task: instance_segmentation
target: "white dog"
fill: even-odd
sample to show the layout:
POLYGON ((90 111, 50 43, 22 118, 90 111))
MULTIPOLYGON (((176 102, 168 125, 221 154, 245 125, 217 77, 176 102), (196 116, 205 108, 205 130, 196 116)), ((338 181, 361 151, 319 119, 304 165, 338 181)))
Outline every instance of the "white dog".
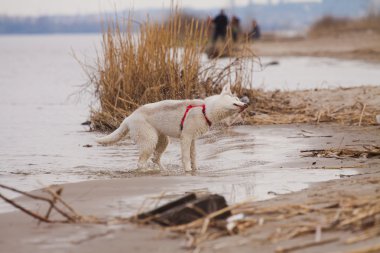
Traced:
POLYGON ((222 90, 221 94, 208 97, 203 100, 198 99, 190 100, 166 100, 141 106, 122 122, 118 129, 106 136, 96 141, 101 144, 108 144, 116 142, 123 138, 129 132, 131 137, 139 146, 139 155, 138 168, 145 169, 149 158, 153 154, 153 162, 162 168, 160 161, 161 155, 165 150, 169 142, 168 137, 180 138, 181 143, 182 161, 185 171, 197 170, 196 161, 195 140, 207 131, 211 125, 220 121, 238 112, 242 112, 248 105, 242 102, 236 97, 233 96, 230 89, 230 85, 225 85, 222 90))

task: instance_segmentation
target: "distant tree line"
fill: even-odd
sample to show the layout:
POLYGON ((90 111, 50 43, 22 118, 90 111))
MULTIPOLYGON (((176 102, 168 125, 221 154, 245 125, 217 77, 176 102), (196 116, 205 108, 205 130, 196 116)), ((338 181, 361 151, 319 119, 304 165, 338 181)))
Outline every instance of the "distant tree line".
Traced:
POLYGON ((14 17, 0 16, 0 33, 5 34, 30 33, 28 34, 41 33, 94 33, 102 31, 102 26, 100 21, 98 17, 94 16, 93 17, 87 16, 83 17, 79 16, 65 17, 48 16, 34 17, 14 17))
MULTIPOLYGON (((250 27, 252 20, 257 20, 263 31, 295 30, 300 31, 307 29, 311 25, 318 20, 327 15, 342 18, 360 18, 371 13, 375 14, 380 13, 378 0, 324 0, 320 2, 288 2, 280 1, 279 4, 256 4, 251 1, 245 6, 235 6, 233 15, 237 16, 242 21, 242 25, 250 27)), ((114 13, 106 13, 102 16, 98 15, 62 16, 19 17, 0 16, 0 34, 33 33, 93 33, 102 31, 102 19, 107 21, 117 18, 124 18, 129 15, 129 11, 122 11, 118 17, 115 17, 114 13)), ((133 11, 133 20, 138 21, 144 20, 148 12, 152 21, 162 21, 167 16, 168 10, 158 9, 145 9, 133 11)), ((198 20, 205 20, 210 13, 217 13, 221 10, 213 8, 205 10, 186 9, 182 10, 190 16, 197 17, 198 20)), ((133 24, 133 29, 137 30, 139 21, 133 24)), ((230 9, 226 8, 227 14, 231 16, 230 9)))

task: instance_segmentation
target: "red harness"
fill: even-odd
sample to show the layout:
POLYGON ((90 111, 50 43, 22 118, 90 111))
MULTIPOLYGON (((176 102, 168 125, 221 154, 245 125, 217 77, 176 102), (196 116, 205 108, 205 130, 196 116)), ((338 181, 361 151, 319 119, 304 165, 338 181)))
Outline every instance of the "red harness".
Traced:
POLYGON ((183 129, 183 125, 187 115, 189 111, 193 108, 198 107, 202 107, 202 112, 206 121, 209 126, 213 125, 212 124, 211 121, 207 118, 205 110, 206 110, 206 108, 205 104, 201 105, 191 105, 187 106, 186 110, 182 118, 180 126, 181 132, 183 129))

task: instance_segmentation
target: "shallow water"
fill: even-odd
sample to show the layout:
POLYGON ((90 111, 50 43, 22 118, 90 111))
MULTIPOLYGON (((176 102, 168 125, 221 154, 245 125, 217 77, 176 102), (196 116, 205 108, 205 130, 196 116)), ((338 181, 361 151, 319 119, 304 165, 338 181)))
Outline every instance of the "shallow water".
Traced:
MULTIPOLYGON (((92 179, 100 179, 153 176, 157 177, 170 176, 179 181, 180 191, 207 189, 214 192, 222 193, 232 202, 252 197, 262 199, 272 196, 269 192, 282 193, 298 190, 306 187, 309 183, 331 179, 339 176, 336 171, 325 171, 276 166, 276 162, 282 163, 299 158, 297 152, 303 148, 307 148, 309 144, 295 140, 290 141, 285 137, 294 134, 294 128, 285 128, 274 130, 270 128, 241 126, 222 131, 214 130, 198 141, 198 161, 200 170, 193 175, 184 174, 180 165, 179 143, 174 140, 163 157, 163 163, 169 170, 158 174, 143 174, 135 171, 137 156, 137 148, 128 140, 113 146, 103 147, 95 144, 94 139, 97 134, 86 132, 87 128, 79 124, 88 118, 90 99, 88 95, 83 95, 79 101, 70 95, 78 91, 81 84, 85 83, 86 78, 72 54, 72 49, 82 60, 85 54, 88 62, 92 62, 100 37, 95 35, 40 35, 38 36, 0 36, 0 182, 24 190, 30 190, 51 184, 74 182, 92 179), (87 144, 93 147, 83 147, 87 144)), ((288 73, 287 79, 278 74, 274 80, 271 76, 276 68, 288 70, 286 64, 303 65, 316 61, 323 65, 327 60, 306 58, 283 58, 278 66, 270 66, 259 74, 264 76, 266 88, 290 88, 275 80, 286 80, 287 84, 294 83, 294 73, 288 73), (265 76, 266 70, 269 75, 265 76)), ((355 62, 353 67, 364 72, 373 71, 374 65, 355 62)), ((375 84, 370 74, 364 74, 356 84, 375 84)), ((327 64, 331 73, 338 66, 345 67, 346 63, 329 59, 337 64, 327 64)), ((307 78, 295 88, 314 88, 307 78)), ((309 70, 312 78, 318 80, 320 73, 309 70)), ((340 79, 339 85, 353 84, 340 79)), ((163 190, 175 192, 176 188, 163 190)), ((328 80, 333 82, 333 76, 329 76, 328 80)), ((0 205, 0 211, 5 209, 4 205, 0 205)), ((353 173, 352 170, 338 173, 353 173)), ((316 81, 317 88, 320 83, 316 81)))
POLYGON ((380 64, 373 64, 360 61, 348 60, 343 60, 328 58, 294 57, 263 57, 254 67, 254 77, 253 86, 262 88, 265 90, 279 89, 284 90, 309 89, 322 88, 353 87, 361 85, 380 85, 380 64), (272 62, 276 62, 279 64, 266 66, 272 62))

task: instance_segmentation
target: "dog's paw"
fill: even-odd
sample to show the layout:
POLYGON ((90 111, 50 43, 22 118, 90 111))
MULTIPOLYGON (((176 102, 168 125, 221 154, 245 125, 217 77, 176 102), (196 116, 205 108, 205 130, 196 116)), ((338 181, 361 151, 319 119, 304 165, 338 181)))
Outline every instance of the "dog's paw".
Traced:
POLYGON ((154 168, 154 169, 159 170, 165 171, 166 169, 161 163, 156 161, 152 160, 154 168))
POLYGON ((161 169, 157 164, 149 163, 142 165, 140 164, 136 170, 136 172, 143 174, 153 174, 160 173, 161 169))
POLYGON ((186 168, 185 166, 185 172, 193 172, 193 169, 190 167, 186 168))
POLYGON ((148 168, 150 169, 143 168, 145 169, 139 168, 136 170, 137 175, 138 174, 145 174, 143 175, 152 174, 157 174, 161 173, 161 170, 153 169, 148 168))

